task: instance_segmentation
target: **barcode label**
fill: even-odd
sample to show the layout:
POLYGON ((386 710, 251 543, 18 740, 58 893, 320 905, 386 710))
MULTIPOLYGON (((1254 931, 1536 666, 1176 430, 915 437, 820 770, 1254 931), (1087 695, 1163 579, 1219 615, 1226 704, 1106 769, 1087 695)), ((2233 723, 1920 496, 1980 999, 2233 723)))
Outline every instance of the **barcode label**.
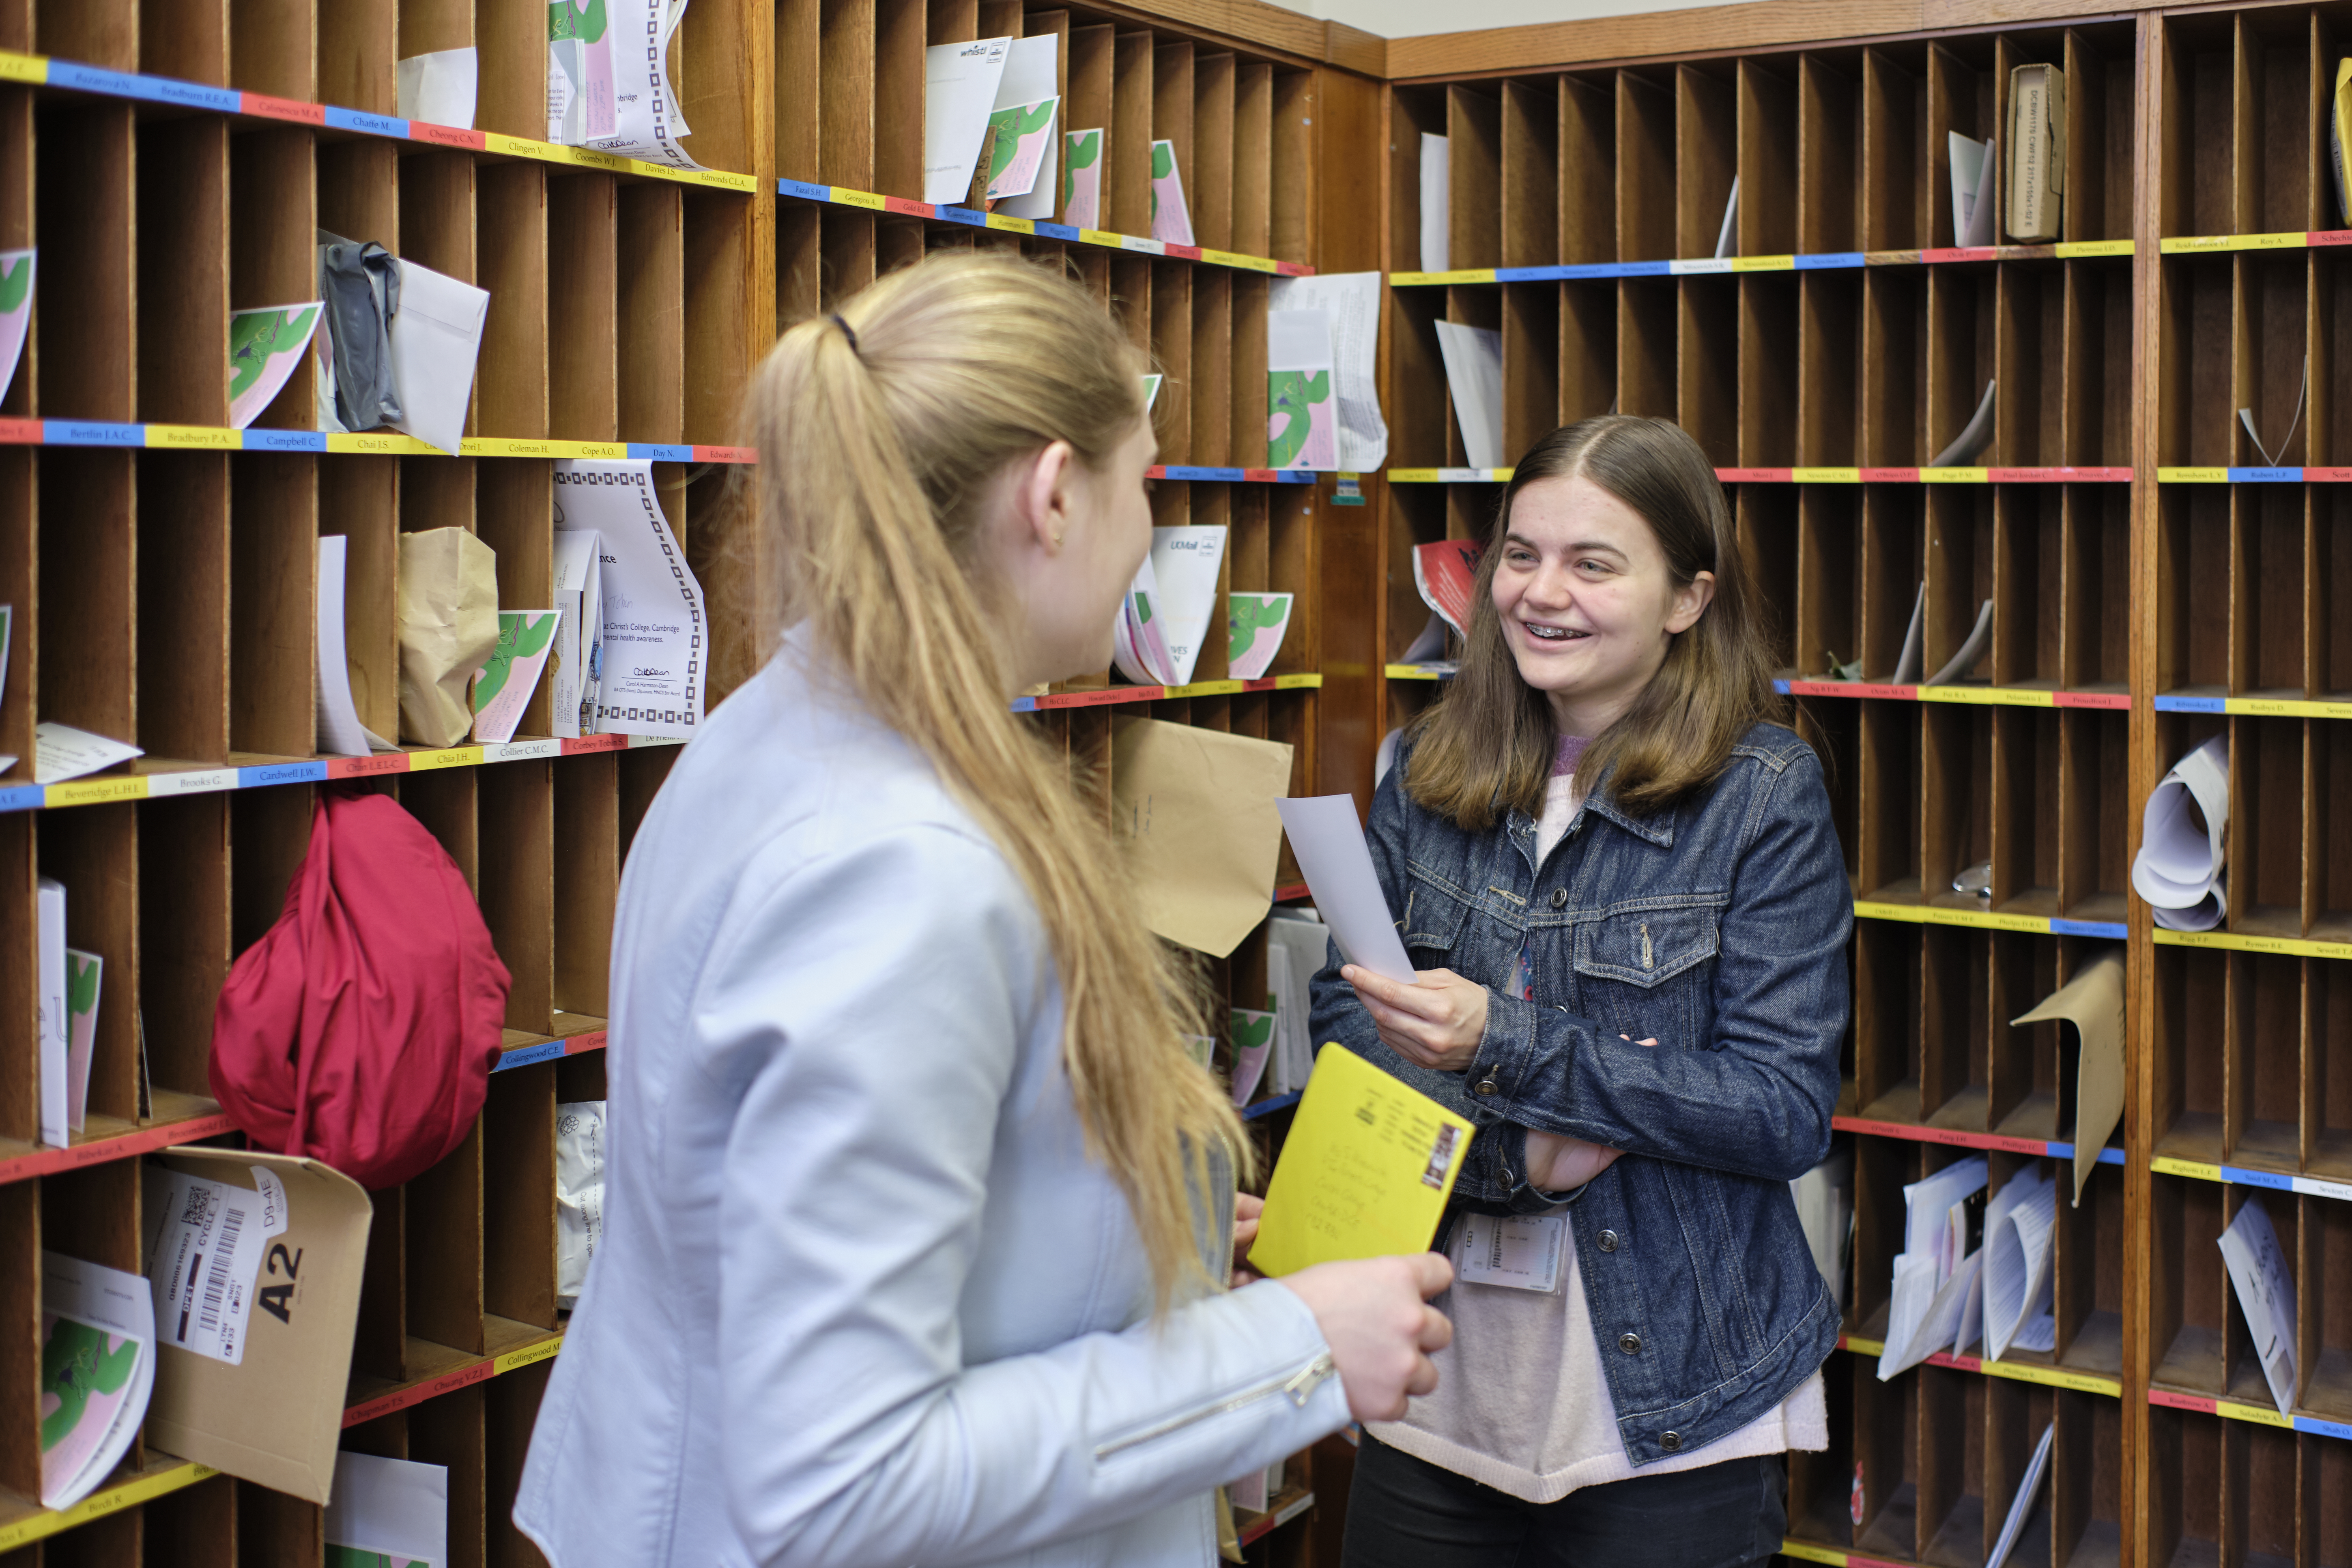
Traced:
POLYGON ((260 1255, 271 1232, 264 1193, 150 1165, 144 1174, 143 1207, 147 1215, 145 1255, 160 1342, 232 1364, 240 1364, 260 1255))

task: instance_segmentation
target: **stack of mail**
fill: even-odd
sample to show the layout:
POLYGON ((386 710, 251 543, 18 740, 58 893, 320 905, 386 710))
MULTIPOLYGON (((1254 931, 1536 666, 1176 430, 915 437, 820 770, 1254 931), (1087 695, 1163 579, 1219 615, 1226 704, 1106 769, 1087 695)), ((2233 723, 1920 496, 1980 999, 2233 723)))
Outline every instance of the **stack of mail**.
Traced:
POLYGON ((1906 1207, 1906 1248, 1894 1260, 1888 1321, 1877 1376, 1884 1382, 1939 1351, 1958 1352, 1978 1337, 1982 1297, 1975 1291, 1981 1267, 1988 1161, 1981 1155, 1958 1161, 1904 1189, 1906 1207))

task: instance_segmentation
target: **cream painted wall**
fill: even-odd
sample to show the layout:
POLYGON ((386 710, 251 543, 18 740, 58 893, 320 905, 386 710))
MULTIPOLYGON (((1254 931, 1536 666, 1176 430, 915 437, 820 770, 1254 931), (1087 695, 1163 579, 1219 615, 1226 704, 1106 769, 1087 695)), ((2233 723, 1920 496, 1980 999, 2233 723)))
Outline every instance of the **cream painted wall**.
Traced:
POLYGON ((1721 3, 1717 0, 1472 0, 1454 5, 1433 4, 1431 0, 1274 0, 1277 4, 1319 18, 1334 20, 1387 37, 1393 37, 1673 10, 1721 3))

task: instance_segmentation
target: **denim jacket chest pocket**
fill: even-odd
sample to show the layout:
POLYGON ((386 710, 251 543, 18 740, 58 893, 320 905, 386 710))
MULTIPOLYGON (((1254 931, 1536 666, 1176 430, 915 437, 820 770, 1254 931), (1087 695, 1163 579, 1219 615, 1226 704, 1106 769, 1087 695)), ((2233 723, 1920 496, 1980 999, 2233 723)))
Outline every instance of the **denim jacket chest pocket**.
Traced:
POLYGON ((1584 1013, 1632 1040, 1655 1039, 1663 1047, 1704 1044, 1712 1024, 1714 962, 1719 952, 1718 919, 1725 902, 1717 897, 1677 901, 1644 901, 1607 910, 1575 925, 1572 955, 1584 1013))
POLYGON ((1405 906, 1399 925, 1402 939, 1416 969, 1452 967, 1472 903, 1455 883, 1417 861, 1409 866, 1405 906))

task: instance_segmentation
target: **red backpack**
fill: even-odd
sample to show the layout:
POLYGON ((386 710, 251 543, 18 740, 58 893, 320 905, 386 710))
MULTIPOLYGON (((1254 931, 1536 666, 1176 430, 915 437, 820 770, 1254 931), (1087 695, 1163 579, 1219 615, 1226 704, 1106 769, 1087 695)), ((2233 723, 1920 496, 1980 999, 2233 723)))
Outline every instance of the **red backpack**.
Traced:
POLYGON ((322 792, 309 846, 278 922, 234 963, 216 1006, 209 1077, 215 1096, 258 1148, 319 1158, 373 1189, 405 1183, 461 1145, 485 1102, 488 1076, 500 1054, 509 979, 462 873, 428 831, 388 796, 322 792))

